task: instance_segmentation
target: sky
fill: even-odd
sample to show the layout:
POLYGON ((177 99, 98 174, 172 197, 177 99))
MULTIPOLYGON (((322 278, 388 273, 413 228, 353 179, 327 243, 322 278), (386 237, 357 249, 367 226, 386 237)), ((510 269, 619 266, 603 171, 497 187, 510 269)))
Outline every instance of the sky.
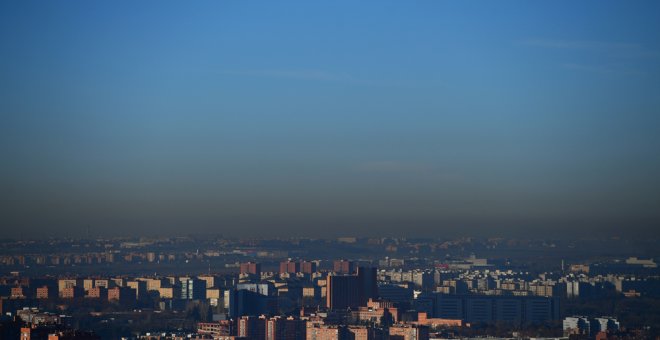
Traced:
POLYGON ((0 229, 5 237, 78 236, 88 229, 96 236, 210 233, 241 237, 280 236, 443 236, 458 232, 477 236, 516 233, 557 235, 557 230, 568 233, 660 233, 660 2, 654 1, 110 1, 52 1, 8 0, 0 2, 0 229))

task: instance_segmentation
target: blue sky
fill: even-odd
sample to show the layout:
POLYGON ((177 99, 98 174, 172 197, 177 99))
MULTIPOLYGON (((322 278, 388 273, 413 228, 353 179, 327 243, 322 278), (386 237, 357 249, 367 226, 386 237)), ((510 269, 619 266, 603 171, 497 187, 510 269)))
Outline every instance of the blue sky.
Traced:
POLYGON ((635 228, 658 231, 660 193, 660 3, 653 1, 422 1, 413 3, 381 1, 286 2, 198 1, 191 3, 168 1, 58 2, 4 1, 0 4, 0 225, 10 233, 75 234, 89 225, 97 233, 212 232, 241 235, 265 234, 310 235, 401 233, 402 229, 435 236, 453 228, 496 232, 523 228, 540 231, 555 227, 585 228, 635 228))

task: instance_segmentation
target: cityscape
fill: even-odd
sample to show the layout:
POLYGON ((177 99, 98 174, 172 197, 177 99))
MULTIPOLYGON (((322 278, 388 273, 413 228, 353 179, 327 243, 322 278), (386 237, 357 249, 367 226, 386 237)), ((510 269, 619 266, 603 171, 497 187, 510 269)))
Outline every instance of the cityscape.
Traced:
POLYGON ((40 339, 301 339, 443 339, 484 337, 554 339, 628 339, 657 337, 660 330, 660 270, 654 259, 658 257, 657 240, 622 240, 618 237, 568 240, 545 240, 498 238, 479 239, 467 237, 454 239, 341 237, 334 239, 231 239, 209 235, 155 238, 2 240, 0 294, 3 319, 0 330, 3 338, 40 339))
POLYGON ((0 340, 660 340, 660 0, 314 0, 0 0, 0 340))

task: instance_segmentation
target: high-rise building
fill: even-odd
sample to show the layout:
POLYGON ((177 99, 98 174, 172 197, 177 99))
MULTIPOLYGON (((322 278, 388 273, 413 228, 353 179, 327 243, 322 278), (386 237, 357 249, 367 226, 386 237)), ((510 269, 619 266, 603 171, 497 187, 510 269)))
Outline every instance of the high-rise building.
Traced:
POLYGON ((115 301, 121 304, 127 304, 136 301, 136 292, 134 289, 127 287, 115 287, 107 290, 108 300, 111 301, 115 301))
POLYGON ((360 286, 358 276, 354 275, 328 275, 327 279, 326 296, 327 301, 326 306, 330 309, 345 309, 350 307, 354 308, 360 306, 360 286))
POLYGON ((343 260, 335 260, 333 264, 333 270, 335 273, 342 274, 351 274, 355 271, 355 266, 354 262, 341 259, 343 260))
POLYGON ((305 338, 306 326, 305 321, 291 317, 284 318, 277 316, 266 320, 266 340, 297 340, 305 338))
POLYGON ((240 337, 250 339, 265 339, 266 332, 265 329, 265 317, 243 316, 238 319, 237 326, 237 336, 240 337))
POLYGON ((358 267, 357 273, 359 284, 359 302, 360 306, 366 306, 368 299, 375 299, 378 297, 377 288, 378 290, 377 279, 377 269, 374 267, 358 267))
POLYGON ((261 272, 261 263, 248 262, 246 263, 241 263, 240 268, 240 274, 246 274, 259 275, 261 272))
POLYGON ((312 274, 317 271, 317 266, 316 262, 306 261, 302 261, 300 264, 300 271, 303 273, 308 274, 312 274))
POLYGON ((192 278, 184 280, 181 281, 181 299, 188 300, 200 300, 206 298, 206 281, 192 278))
POLYGON ((289 260, 288 261, 284 261, 280 263, 280 273, 285 273, 294 274, 300 272, 300 264, 301 263, 289 260))

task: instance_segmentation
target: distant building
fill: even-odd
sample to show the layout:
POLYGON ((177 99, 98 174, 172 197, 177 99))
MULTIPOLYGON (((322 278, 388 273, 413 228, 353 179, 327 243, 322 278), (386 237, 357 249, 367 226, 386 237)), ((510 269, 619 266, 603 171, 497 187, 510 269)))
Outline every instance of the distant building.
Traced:
POLYGON ((359 306, 366 306, 368 301, 371 299, 376 299, 378 296, 377 271, 377 268, 373 267, 358 267, 357 269, 359 301, 359 306))
POLYGON ((277 296, 259 294, 259 293, 244 289, 231 289, 224 292, 224 299, 225 307, 229 311, 229 316, 234 318, 243 316, 266 315, 274 315, 278 310, 277 296))
POLYGON ((317 270, 317 266, 316 262, 306 261, 302 261, 300 264, 300 272, 307 274, 312 274, 316 272, 317 270))
POLYGON ((197 323, 197 333, 205 335, 209 335, 215 338, 222 336, 230 336, 233 332, 233 326, 232 321, 228 320, 221 320, 221 321, 205 323, 197 323))
POLYGON ((406 284, 382 284, 378 286, 378 294, 380 298, 400 303, 406 303, 410 302, 413 298, 413 289, 406 284))
POLYGON ((180 298, 186 300, 199 300, 206 299, 206 281, 190 278, 191 279, 181 280, 181 294, 180 298))
POLYGON ((383 340, 387 339, 387 334, 385 330, 381 328, 376 328, 368 326, 358 326, 352 325, 347 327, 347 339, 354 340, 383 340))
POLYGON ((266 334, 265 323, 265 318, 261 317, 249 316, 241 316, 237 321, 237 336, 250 339, 265 339, 266 334))
POLYGON ((333 270, 335 273, 342 274, 352 274, 355 270, 355 263, 352 261, 345 260, 341 259, 343 260, 335 260, 333 263, 333 270))
POLYGON ((180 286, 171 286, 169 287, 161 287, 157 290, 161 299, 172 299, 180 296, 180 292, 181 288, 180 286))
POLYGON ((360 305, 359 284, 358 276, 352 275, 328 275, 327 280, 326 307, 332 310, 337 309, 355 308, 360 305))
POLYGON ((107 299, 108 295, 108 291, 107 288, 103 287, 95 287, 88 290, 87 293, 86 297, 88 298, 107 299))
POLYGON ((284 318, 277 316, 266 320, 266 329, 265 340, 295 340, 304 339, 306 335, 306 322, 302 320, 291 317, 284 318))
POLYGON ((559 298, 554 298, 531 296, 471 295, 442 294, 434 293, 433 294, 420 296, 421 299, 431 298, 433 305, 433 318, 462 320, 472 323, 478 322, 486 323, 507 322, 515 325, 526 324, 534 324, 554 320, 559 320, 559 298))
POLYGON ((428 326, 431 328, 442 327, 460 327, 464 326, 463 320, 459 319, 452 319, 432 318, 428 318, 426 312, 418 312, 417 324, 428 326))
POLYGON ((139 281, 134 280, 130 281, 127 281, 125 286, 134 289, 136 293, 136 297, 137 299, 144 298, 146 295, 147 291, 147 287, 146 282, 142 281, 139 281))
POLYGON ((417 325, 394 325, 389 328, 389 340, 429 340, 429 329, 427 326, 417 325))
POLYGON ((642 266, 646 268, 657 268, 657 264, 655 263, 653 259, 640 259, 636 257, 631 257, 627 259, 626 259, 625 263, 629 265, 637 265, 642 266))
POLYGON ((301 263, 289 260, 288 261, 284 261, 280 263, 279 272, 281 273, 285 273, 294 274, 300 272, 300 264, 301 263))
POLYGON ((62 291, 67 288, 78 287, 82 288, 82 280, 76 279, 59 279, 58 282, 58 291, 61 297, 61 295, 62 291))
POLYGON ((213 275, 201 275, 197 277, 197 278, 206 282, 206 288, 214 288, 218 287, 220 282, 219 278, 213 275))
POLYGON ((84 291, 82 287, 78 286, 72 286, 74 287, 69 287, 61 289, 59 294, 60 298, 65 299, 67 299, 80 298, 84 296, 84 291))
POLYGON ((375 301, 370 299, 365 306, 358 307, 357 310, 352 312, 353 316, 358 320, 364 322, 368 322, 374 324, 387 326, 398 322, 399 318, 399 312, 392 302, 386 301, 375 301))
POLYGON ((128 304, 136 301, 136 292, 134 289, 127 287, 115 287, 107 290, 108 300, 111 301, 117 302, 121 304, 128 304))
POLYGON ((312 323, 308 322, 306 329, 306 340, 341 340, 348 339, 349 336, 347 326, 325 325, 316 323, 312 323))
POLYGON ((248 262, 246 263, 241 263, 240 268, 240 274, 245 274, 260 275, 261 271, 261 264, 259 263, 248 262))
POLYGON ((24 299, 28 297, 27 290, 26 288, 20 286, 18 287, 12 287, 10 291, 10 298, 13 299, 24 299))
POLYGON ((66 330, 64 331, 59 331, 48 335, 48 340, 100 340, 101 338, 93 332, 82 331, 72 330, 66 330))
POLYGON ((44 287, 40 287, 36 288, 36 298, 39 299, 48 299, 56 297, 56 295, 54 289, 48 286, 42 286, 44 287))

